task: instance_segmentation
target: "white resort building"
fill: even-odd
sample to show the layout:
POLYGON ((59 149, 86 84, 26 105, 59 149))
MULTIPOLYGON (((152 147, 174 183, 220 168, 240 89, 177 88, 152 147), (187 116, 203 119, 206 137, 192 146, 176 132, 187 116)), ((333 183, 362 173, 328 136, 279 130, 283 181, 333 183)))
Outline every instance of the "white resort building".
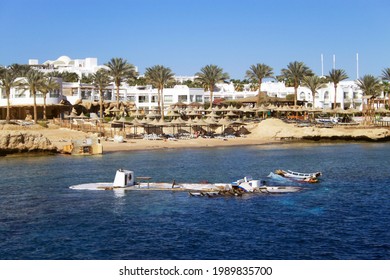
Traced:
MULTIPOLYGON (((48 108, 48 117, 57 117, 59 113, 59 105, 63 99, 73 104, 80 101, 89 101, 94 102, 99 101, 99 92, 90 84, 84 84, 80 82, 70 83, 60 81, 61 88, 55 92, 50 92, 47 96, 46 101, 48 108)), ((79 77, 93 73, 102 68, 107 68, 103 65, 98 65, 97 58, 74 59, 73 60, 66 56, 62 56, 55 60, 49 60, 40 65, 36 59, 30 59, 28 63, 46 73, 52 71, 77 73, 79 77)), ((130 86, 126 84, 122 84, 120 88, 120 101, 133 102, 136 108, 148 111, 158 107, 157 98, 157 90, 150 85, 142 86, 130 86)), ((177 85, 172 88, 164 88, 163 94, 165 109, 174 104, 179 103, 189 104, 194 102, 199 103, 209 102, 210 93, 200 88, 189 88, 185 85, 177 85)), ((362 92, 358 87, 354 81, 341 81, 337 88, 337 106, 344 108, 352 108, 362 109, 362 92)), ((307 106, 311 106, 317 108, 331 108, 334 101, 334 86, 330 82, 327 87, 319 90, 315 97, 315 104, 312 106, 313 99, 310 90, 305 87, 298 87, 298 100, 303 101, 307 106)), ((32 111, 33 99, 27 88, 11 88, 10 102, 12 107, 11 118, 24 118, 26 109, 32 111)), ((217 89, 214 93, 214 98, 222 98, 228 100, 234 100, 247 97, 252 97, 257 95, 257 91, 251 91, 249 85, 244 87, 243 91, 236 91, 233 83, 229 84, 218 84, 217 89)), ((282 82, 267 81, 262 84, 262 91, 271 97, 286 98, 287 95, 294 93, 294 88, 288 87, 282 82)), ((4 90, 0 88, 0 119, 5 119, 7 102, 4 90)), ((104 96, 104 101, 116 101, 116 90, 113 84, 106 92, 104 96)), ((177 81, 181 83, 187 80, 194 80, 195 76, 176 76, 177 81)), ((43 94, 37 93, 37 103, 39 107, 43 105, 43 94)))

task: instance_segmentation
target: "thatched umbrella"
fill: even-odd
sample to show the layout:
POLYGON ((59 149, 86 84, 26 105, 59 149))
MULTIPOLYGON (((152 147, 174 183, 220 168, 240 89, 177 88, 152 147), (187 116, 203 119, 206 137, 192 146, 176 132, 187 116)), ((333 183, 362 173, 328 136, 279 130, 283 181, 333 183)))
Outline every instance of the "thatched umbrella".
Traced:
POLYGON ((84 115, 83 111, 77 118, 84 119, 88 119, 89 117, 85 115, 84 115))
POLYGON ((161 117, 161 115, 156 113, 152 111, 153 112, 150 112, 145 116, 149 119, 154 119, 160 117, 161 117))
POLYGON ((225 128, 226 128, 232 124, 232 120, 231 122, 228 118, 224 118, 222 119, 217 123, 220 125, 222 125, 222 131, 224 134, 225 128))
POLYGON ((144 112, 140 112, 138 109, 133 113, 131 115, 137 118, 145 116, 145 113, 144 112))
POLYGON ((227 114, 225 114, 225 116, 230 117, 237 117, 237 113, 236 115, 231 109, 230 112, 229 110, 227 114))
POLYGON ((187 114, 186 112, 186 116, 192 117, 196 116, 200 116, 202 114, 195 112, 193 109, 191 112, 190 110, 187 114))
POLYGON ((177 130, 179 131, 179 127, 181 127, 181 126, 186 124, 186 122, 180 117, 178 118, 177 118, 171 121, 172 126, 177 126, 178 128, 177 130))
POLYGON ((264 107, 263 103, 260 107, 255 108, 255 110, 258 114, 258 115, 260 118, 259 113, 262 113, 262 117, 263 119, 265 118, 265 114, 270 111, 270 109, 265 107, 264 107))
POLYGON ((132 120, 131 123, 133 125, 134 133, 134 137, 135 139, 135 135, 137 134, 137 127, 142 127, 146 124, 142 122, 135 118, 135 119, 132 120))
POLYGON ((383 107, 382 107, 375 109, 375 113, 382 114, 389 114, 390 112, 389 110, 383 107))
POLYGON ((120 109, 119 109, 115 107, 109 110, 111 111, 109 112, 116 113, 120 112, 120 109))
POLYGON ((109 110, 110 113, 114 113, 115 117, 117 117, 119 113, 120 112, 122 112, 117 108, 115 107, 109 110))
POLYGON ((126 123, 127 124, 129 125, 133 123, 129 121, 127 121, 123 116, 118 120, 113 121, 113 123, 122 124, 122 128, 124 133, 124 136, 126 136, 125 127, 126 123))
POLYGON ((205 116, 208 116, 206 117, 216 118, 220 118, 220 116, 216 114, 217 113, 213 110, 205 116))
POLYGON ((175 112, 171 110, 169 110, 166 115, 167 116, 172 118, 177 117, 175 118, 182 116, 180 114, 175 112))

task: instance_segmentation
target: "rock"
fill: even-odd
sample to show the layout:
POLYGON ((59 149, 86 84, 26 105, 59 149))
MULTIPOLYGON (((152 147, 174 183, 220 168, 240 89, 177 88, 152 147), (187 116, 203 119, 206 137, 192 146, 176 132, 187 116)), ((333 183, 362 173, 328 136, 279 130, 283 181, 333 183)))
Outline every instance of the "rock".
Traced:
POLYGON ((8 131, 0 131, 0 155, 5 155, 14 153, 27 152, 57 152, 57 147, 53 146, 49 139, 45 137, 41 134, 37 134, 28 132, 8 131))
POLYGON ((322 140, 327 140, 325 141, 334 140, 359 141, 389 141, 390 137, 388 128, 360 128, 359 126, 355 127, 343 127, 337 126, 332 128, 310 127, 298 127, 293 124, 286 123, 279 119, 274 119, 270 118, 263 121, 256 127, 252 129, 249 137, 267 140, 278 139, 301 139, 317 141, 322 140))

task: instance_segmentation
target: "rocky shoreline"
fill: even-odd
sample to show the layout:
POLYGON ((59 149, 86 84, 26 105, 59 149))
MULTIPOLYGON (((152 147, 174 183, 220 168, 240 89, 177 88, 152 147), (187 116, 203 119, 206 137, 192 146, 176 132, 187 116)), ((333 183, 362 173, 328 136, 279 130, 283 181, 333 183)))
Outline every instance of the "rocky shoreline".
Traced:
POLYGON ((27 132, 12 131, 8 132, 0 131, 0 156, 5 156, 10 154, 25 153, 55 153, 59 152, 56 146, 53 145, 49 139, 41 134, 38 134, 27 132))
MULTIPOLYGON (((152 141, 140 139, 128 139, 123 143, 116 143, 112 141, 103 141, 103 152, 110 152, 174 148, 206 148, 228 146, 235 146, 277 144, 293 142, 303 142, 307 143, 324 142, 330 143, 341 142, 386 142, 390 141, 390 131, 388 128, 372 127, 362 127, 358 126, 350 127, 344 127, 336 126, 332 128, 323 128, 314 126, 304 127, 300 127, 296 125, 284 122, 278 119, 268 119, 257 123, 253 123, 246 126, 249 132, 245 138, 238 137, 231 139, 214 138, 210 139, 201 138, 188 140, 166 141, 162 140, 156 141, 152 141)), ((83 140, 90 137, 96 137, 96 135, 68 129, 52 125, 47 128, 36 125, 25 127, 14 125, 4 125, 0 127, 0 156, 20 154, 36 154, 40 153, 49 154, 61 153, 64 146, 76 140, 83 140)))
POLYGON ((386 142, 390 141, 390 136, 385 136, 377 138, 371 138, 367 136, 362 135, 358 136, 344 135, 342 136, 303 136, 302 139, 303 140, 319 142, 332 142, 336 141, 357 142, 386 142))

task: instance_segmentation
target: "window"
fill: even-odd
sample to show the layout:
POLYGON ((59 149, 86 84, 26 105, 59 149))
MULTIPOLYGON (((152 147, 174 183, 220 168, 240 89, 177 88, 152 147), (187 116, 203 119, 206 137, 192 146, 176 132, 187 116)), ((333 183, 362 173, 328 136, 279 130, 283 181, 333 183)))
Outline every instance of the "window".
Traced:
POLYGON ((203 101, 203 96, 201 95, 196 95, 196 102, 202 103, 203 101))
POLYGON ((90 90, 82 90, 81 93, 81 98, 84 99, 90 99, 92 91, 90 90))
POLYGON ((188 100, 187 95, 179 95, 178 97, 178 101, 181 102, 187 102, 188 100))
POLYGON ((157 95, 152 95, 151 98, 151 102, 153 103, 157 103, 158 102, 158 98, 157 95))
POLYGON ((103 99, 107 100, 111 100, 112 98, 112 90, 107 90, 104 92, 103 99))
POLYGON ((324 94, 324 99, 326 99, 324 100, 329 99, 329 93, 327 90, 324 94))
POLYGON ((141 103, 147 103, 148 101, 148 96, 139 96, 138 98, 138 102, 141 103))
POLYGON ((56 90, 52 91, 49 93, 49 97, 54 98, 59 97, 60 92, 57 88, 56 90))
POLYGON ((136 100, 136 96, 132 95, 128 95, 127 98, 127 100, 131 102, 135 102, 136 100))
POLYGON ((164 98, 164 102, 173 102, 173 95, 165 95, 164 98))
POLYGON ((77 96, 78 94, 78 88, 72 88, 72 96, 77 96))
POLYGON ((303 99, 305 99, 305 93, 303 92, 300 93, 300 97, 301 101, 303 99))
POLYGON ((15 94, 15 98, 24 98, 26 97, 25 90, 26 89, 15 89, 15 93, 13 94, 15 94))

